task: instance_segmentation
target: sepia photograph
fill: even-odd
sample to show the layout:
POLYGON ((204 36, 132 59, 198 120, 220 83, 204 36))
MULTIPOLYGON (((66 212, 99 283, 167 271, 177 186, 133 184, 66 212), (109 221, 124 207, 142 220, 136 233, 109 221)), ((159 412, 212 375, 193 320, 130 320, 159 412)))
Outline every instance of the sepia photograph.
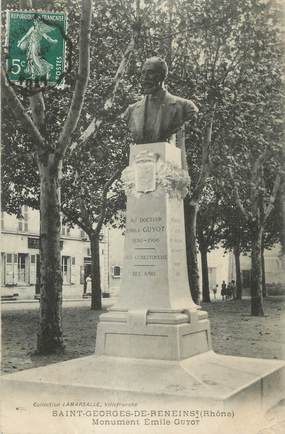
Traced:
POLYGON ((1 141, 1 388, 0 432, 4 434, 163 434, 285 434, 285 211, 284 112, 285 8, 284 0, 2 0, 1 141))

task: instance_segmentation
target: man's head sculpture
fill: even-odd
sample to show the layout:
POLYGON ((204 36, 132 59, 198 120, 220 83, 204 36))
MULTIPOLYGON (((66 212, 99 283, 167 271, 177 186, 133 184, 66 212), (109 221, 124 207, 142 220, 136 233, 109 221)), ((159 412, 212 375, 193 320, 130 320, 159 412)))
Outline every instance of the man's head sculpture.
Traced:
POLYGON ((126 110, 123 115, 133 136, 134 140, 136 144, 154 143, 169 141, 175 142, 176 146, 181 148, 182 152, 182 167, 187 168, 184 140, 183 129, 184 124, 193 118, 193 116, 198 110, 195 104, 190 100, 186 99, 170 94, 164 87, 164 81, 167 77, 168 69, 166 62, 161 57, 151 57, 146 60, 142 69, 142 89, 144 96, 135 103, 130 105, 126 110))
POLYGON ((162 58, 154 56, 147 59, 144 64, 142 70, 142 88, 144 94, 154 94, 163 87, 163 83, 168 73, 168 68, 166 62, 162 58))

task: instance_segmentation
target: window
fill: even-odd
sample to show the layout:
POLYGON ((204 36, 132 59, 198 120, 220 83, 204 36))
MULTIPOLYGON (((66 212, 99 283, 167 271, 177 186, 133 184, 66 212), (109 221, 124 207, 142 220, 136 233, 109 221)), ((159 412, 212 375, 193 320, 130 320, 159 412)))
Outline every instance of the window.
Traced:
POLYGON ((23 217, 18 220, 18 231, 21 232, 28 232, 28 207, 25 205, 23 208, 23 217))
POLYGON ((4 212, 1 212, 1 228, 3 231, 4 227, 4 212))
POLYGON ((70 227, 66 226, 67 225, 62 225, 61 228, 61 235, 64 236, 70 236, 70 227))
POLYGON ((115 278, 120 278, 121 276, 121 267, 117 265, 115 266, 113 266, 112 269, 112 277, 115 278))
POLYGON ((72 265, 75 265, 75 257, 72 257, 72 265))
POLYGON ((25 204, 24 209, 24 232, 28 232, 28 208, 25 204))
POLYGON ((35 249, 39 249, 40 247, 40 240, 41 239, 37 238, 28 237, 28 248, 35 249))
POLYGON ((80 230, 80 238, 83 239, 87 239, 87 234, 84 232, 86 231, 80 230))
POLYGON ((28 254, 23 253, 19 253, 18 256, 18 283, 23 284, 29 283, 28 282, 28 254))
POLYGON ((7 263, 12 263, 12 254, 7 254, 7 255, 6 259, 7 263))
POLYGON ((71 280, 71 258, 68 256, 62 256, 62 268, 63 284, 70 284, 71 280))

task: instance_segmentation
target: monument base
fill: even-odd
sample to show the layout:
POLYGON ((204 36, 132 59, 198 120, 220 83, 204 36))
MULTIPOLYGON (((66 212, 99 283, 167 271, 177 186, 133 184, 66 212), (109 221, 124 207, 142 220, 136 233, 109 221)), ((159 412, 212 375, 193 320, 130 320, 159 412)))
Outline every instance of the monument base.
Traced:
MULTIPOLYGON (((179 361, 173 361, 102 356, 90 356, 42 367, 2 376, 1 394, 2 408, 1 422, 3 431, 8 433, 37 434, 42 431, 43 425, 45 434, 53 434, 65 432, 78 432, 91 433, 99 431, 109 433, 130 431, 134 433, 147 432, 152 434, 161 430, 170 434, 177 432, 189 432, 189 425, 195 425, 195 432, 201 434, 213 434, 218 432, 255 434, 268 425, 268 418, 265 413, 284 398, 284 362, 278 361, 218 355, 210 351, 179 361)), ((279 422, 271 419, 269 422, 280 429, 279 422)))
POLYGON ((263 359, 218 355, 211 350, 184 360, 176 361, 117 357, 107 356, 89 356, 46 366, 22 371, 12 374, 2 376, 3 391, 15 384, 23 390, 27 387, 34 391, 37 401, 46 387, 52 386, 52 392, 55 397, 61 388, 68 390, 71 396, 73 391, 81 390, 84 398, 90 391, 96 399, 114 399, 135 400, 139 397, 149 398, 158 402, 161 400, 176 403, 182 401, 187 404, 225 404, 230 405, 241 402, 244 406, 253 402, 265 411, 284 397, 285 362, 263 359))
POLYGON ((118 309, 111 308, 110 312, 101 315, 97 329, 96 348, 96 355, 105 355, 132 358, 162 359, 163 360, 181 360, 211 350, 211 339, 209 322, 207 312, 198 310, 193 311, 169 310, 154 311, 148 310, 140 310, 123 312, 118 309))

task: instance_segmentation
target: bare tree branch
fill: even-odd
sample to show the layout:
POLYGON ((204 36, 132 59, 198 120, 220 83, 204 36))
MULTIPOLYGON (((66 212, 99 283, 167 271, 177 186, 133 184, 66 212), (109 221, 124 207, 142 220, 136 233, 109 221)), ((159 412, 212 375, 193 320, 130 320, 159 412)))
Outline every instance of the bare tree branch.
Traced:
MULTIPOLYGON (((119 85, 126 68, 130 55, 133 51, 135 46, 135 40, 134 36, 133 36, 126 49, 123 55, 113 80, 113 85, 112 90, 110 96, 106 100, 104 106, 105 109, 112 107, 113 102, 119 85)), ((73 151, 79 146, 86 142, 95 132, 101 125, 103 121, 102 119, 98 119, 94 117, 87 128, 81 135, 77 142, 73 142, 71 146, 71 150, 73 151)))
POLYGON ((27 113, 21 102, 17 96, 13 88, 6 82, 6 78, 2 67, 1 76, 3 95, 6 97, 8 101, 10 106, 14 108, 14 113, 19 120, 23 122, 24 127, 31 135, 34 140, 32 141, 35 151, 45 150, 45 141, 43 137, 35 124, 31 118, 27 113))
POLYGON ((204 186, 205 181, 208 175, 209 169, 209 147, 211 142, 212 134, 213 123, 215 110, 215 103, 211 109, 208 120, 206 126, 205 132, 202 143, 202 155, 201 168, 198 180, 195 188, 191 196, 191 200, 198 202, 202 193, 204 186))
POLYGON ((79 218, 75 217, 73 211, 69 210, 66 206, 62 205, 61 206, 61 210, 62 212, 66 217, 69 221, 77 225, 78 226, 88 234, 88 230, 90 233, 90 228, 81 220, 79 218))
POLYGON ((217 46, 215 53, 214 61, 213 63, 211 77, 211 81, 214 82, 215 76, 215 71, 218 58, 220 48, 221 44, 219 39, 218 41, 217 46))
POLYGON ((105 101, 104 108, 108 108, 112 106, 118 87, 126 68, 126 66, 128 62, 129 56, 134 49, 135 45, 135 40, 134 36, 133 36, 126 49, 124 53, 121 61, 116 73, 113 81, 114 85, 112 92, 110 97, 105 101))
POLYGON ((230 72, 234 71, 235 69, 244 57, 244 54, 242 54, 238 59, 239 54, 240 54, 238 50, 232 61, 228 66, 228 67, 225 71, 225 73, 222 79, 223 86, 230 72))
POLYGON ((254 161, 253 166, 251 171, 250 190, 250 194, 251 202, 253 207, 258 207, 258 199, 260 195, 259 185, 262 180, 261 177, 262 166, 264 161, 267 154, 267 147, 254 161))
POLYGON ((266 221, 274 207, 274 205, 281 183, 281 177, 278 173, 275 179, 271 194, 269 199, 268 204, 265 208, 264 215, 264 221, 266 221))
POLYGON ((209 246, 211 244, 214 237, 214 230, 217 220, 217 215, 212 217, 210 225, 208 228, 207 235, 207 242, 209 246))
POLYGON ((233 185, 236 202, 242 214, 248 222, 250 219, 250 215, 245 209, 240 198, 238 187, 233 175, 232 170, 231 168, 228 168, 229 175, 232 181, 233 185))
POLYGON ((135 18, 133 11, 130 9, 132 8, 128 9, 126 8, 122 0, 119 0, 121 8, 121 11, 119 11, 119 14, 125 18, 129 23, 130 24, 132 25, 132 22, 128 14, 129 13, 135 18))
POLYGON ((45 119, 46 121, 45 114, 45 105, 43 96, 42 92, 39 92, 29 97, 31 110, 32 112, 32 117, 35 124, 39 131, 44 134, 45 128, 45 119))
POLYGON ((90 68, 90 31, 92 12, 92 0, 81 0, 81 15, 80 32, 79 55, 79 62, 78 79, 77 79, 74 93, 67 117, 56 148, 56 163, 60 160, 64 154, 66 149, 70 143, 72 134, 76 127, 79 120, 80 114, 83 106, 84 98, 88 83, 90 68))
POLYGON ((119 169, 117 170, 116 170, 112 177, 105 183, 102 193, 102 202, 101 209, 102 209, 99 220, 98 221, 96 229, 97 232, 100 232, 101 229, 103 224, 106 213, 107 195, 110 187, 117 178, 121 172, 121 170, 119 169))

